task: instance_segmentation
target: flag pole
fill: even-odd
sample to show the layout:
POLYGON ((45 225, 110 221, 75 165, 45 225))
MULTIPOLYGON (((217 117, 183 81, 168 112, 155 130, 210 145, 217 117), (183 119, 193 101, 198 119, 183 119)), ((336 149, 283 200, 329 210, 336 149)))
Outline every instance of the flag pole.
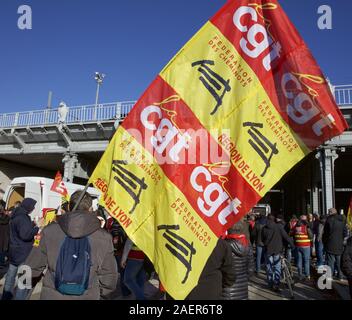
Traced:
POLYGON ((84 196, 84 195, 87 191, 89 187, 90 184, 92 184, 88 181, 87 185, 85 187, 82 191, 79 198, 78 198, 77 202, 71 212, 72 212, 76 211, 78 207, 84 196))

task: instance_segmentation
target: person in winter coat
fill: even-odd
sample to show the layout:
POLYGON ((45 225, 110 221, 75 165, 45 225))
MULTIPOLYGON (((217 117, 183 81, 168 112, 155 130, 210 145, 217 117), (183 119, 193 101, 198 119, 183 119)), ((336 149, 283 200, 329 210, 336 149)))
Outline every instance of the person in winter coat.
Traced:
POLYGON ((123 270, 124 276, 123 280, 128 289, 135 295, 136 300, 145 300, 144 289, 146 278, 146 273, 144 267, 144 262, 145 256, 144 252, 137 247, 129 238, 124 245, 123 253, 121 259, 121 267, 123 270))
POLYGON ((255 228, 256 219, 254 214, 252 214, 248 216, 249 232, 249 238, 248 238, 251 244, 254 244, 253 232, 254 226, 255 228))
MULTIPOLYGON (((67 213, 61 216, 59 220, 49 225, 41 231, 41 236, 39 244, 34 248, 25 263, 32 268, 32 276, 35 278, 40 277, 45 269, 47 268, 43 281, 43 285, 40 300, 96 300, 109 298, 111 293, 116 289, 117 277, 117 268, 111 235, 105 230, 101 228, 101 224, 95 213, 92 212, 92 197, 87 193, 85 193, 76 211, 67 213), (83 295, 77 296, 61 294, 56 288, 55 281, 55 275, 59 253, 62 245, 66 237, 77 239, 88 237, 91 249, 90 258, 91 264, 90 268, 88 288, 83 295)), ((78 201, 82 191, 76 191, 71 197, 69 207, 72 211, 78 201)))
POLYGON ((29 214, 34 210, 36 203, 35 199, 27 198, 22 201, 22 203, 12 213, 10 221, 10 234, 9 257, 9 268, 6 277, 2 299, 5 300, 11 300, 13 296, 13 291, 15 283, 17 272, 19 268, 25 261, 32 249, 35 235, 38 233, 39 229, 30 219, 29 214))
POLYGON ((296 225, 293 232, 294 242, 296 249, 296 254, 298 273, 300 280, 306 279, 310 281, 310 268, 311 246, 311 242, 313 238, 313 233, 309 226, 306 215, 302 215, 296 225), (303 269, 304 271, 304 276, 303 275, 303 269))
POLYGON ((344 239, 347 234, 347 229, 345 221, 342 216, 338 214, 336 209, 332 208, 333 209, 329 209, 329 216, 326 221, 324 228, 323 238, 323 242, 326 253, 326 258, 328 266, 330 267, 333 275, 336 268, 337 274, 337 278, 342 280, 341 265, 341 258, 344 248, 344 239))
POLYGON ((124 281, 124 271, 125 269, 121 267, 121 260, 123 252, 124 247, 127 240, 127 236, 124 230, 117 220, 111 217, 109 217, 107 221, 107 231, 111 234, 113 239, 114 253, 117 264, 118 271, 120 275, 119 280, 119 285, 122 295, 125 297, 130 296, 131 292, 126 285, 124 281))
POLYGON ((251 237, 253 238, 256 248, 256 273, 259 274, 263 260, 265 261, 264 242, 263 244, 262 235, 262 231, 267 222, 266 214, 262 213, 256 223, 252 231, 251 237))
POLYGON ((317 259, 317 267, 324 265, 325 265, 324 256, 324 251, 323 236, 324 228, 326 221, 326 217, 322 216, 323 217, 319 217, 317 214, 313 227, 313 231, 315 238, 314 242, 315 246, 315 250, 317 259))
POLYGON ((341 262, 341 267, 342 271, 346 276, 348 280, 351 299, 352 299, 352 237, 350 237, 347 242, 347 244, 344 250, 341 262))
MULTIPOLYGON (((294 229, 298 221, 298 219, 296 215, 293 215, 288 223, 287 224, 286 223, 285 230, 289 236, 292 240, 293 242, 293 235, 294 229)), ((286 257, 287 259, 291 264, 292 258, 293 257, 295 261, 296 259, 296 254, 295 249, 290 247, 291 246, 287 246, 286 253, 286 257)))
POLYGON ((223 298, 226 300, 248 300, 248 280, 254 272, 254 261, 252 247, 249 241, 246 237, 244 233, 245 225, 241 221, 228 230, 228 235, 226 236, 226 240, 230 246, 232 251, 232 266, 234 270, 235 274, 235 282, 232 286, 224 287, 223 292, 223 298))
POLYGON ((279 287, 281 278, 281 255, 283 251, 284 247, 284 241, 288 242, 293 248, 294 246, 291 238, 287 234, 282 224, 275 222, 275 218, 273 215, 269 215, 267 224, 263 229, 263 242, 265 247, 266 253, 267 275, 267 279, 269 287, 275 291, 279 291, 279 287))
POLYGON ((186 298, 186 300, 221 300, 223 288, 231 287, 235 282, 236 278, 235 271, 232 265, 232 253, 231 248, 225 240, 219 239, 215 248, 209 258, 202 272, 197 285, 186 298))
POLYGON ((3 204, 0 204, 0 266, 4 266, 5 264, 9 246, 10 229, 9 228, 10 217, 8 215, 5 211, 5 208, 3 204))

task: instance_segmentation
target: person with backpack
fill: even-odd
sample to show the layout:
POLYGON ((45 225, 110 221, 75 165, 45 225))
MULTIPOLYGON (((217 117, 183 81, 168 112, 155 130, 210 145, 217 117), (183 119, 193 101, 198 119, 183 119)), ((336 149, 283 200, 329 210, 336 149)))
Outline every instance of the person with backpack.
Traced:
MULTIPOLYGON (((11 300, 13 297, 13 293, 17 274, 19 269, 24 263, 26 259, 31 252, 35 237, 39 230, 35 223, 31 221, 30 214, 35 208, 36 200, 29 198, 25 198, 19 206, 15 208, 11 215, 10 224, 9 262, 9 268, 7 272, 6 277, 2 298, 2 300, 11 300)), ((25 290, 20 291, 16 292, 16 299, 22 299, 27 295, 25 290)))
POLYGON ((118 222, 118 221, 111 217, 109 217, 107 221, 107 228, 108 232, 112 235, 114 249, 114 253, 117 264, 118 271, 120 276, 118 285, 119 284, 121 292, 123 297, 130 296, 131 292, 126 285, 124 281, 124 268, 121 267, 121 260, 123 252, 124 246, 127 240, 127 235, 123 228, 118 222))
MULTIPOLYGON (((67 213, 58 220, 43 229, 39 243, 35 245, 26 261, 27 265, 32 269, 32 278, 40 277, 47 267, 44 277, 40 300, 91 300, 108 299, 116 288, 117 276, 117 269, 112 240, 111 236, 106 230, 102 229, 100 221, 92 210, 92 197, 85 192, 76 210, 67 213)), ((76 205, 81 195, 82 191, 76 191, 70 198, 69 207, 71 211, 76 205)))

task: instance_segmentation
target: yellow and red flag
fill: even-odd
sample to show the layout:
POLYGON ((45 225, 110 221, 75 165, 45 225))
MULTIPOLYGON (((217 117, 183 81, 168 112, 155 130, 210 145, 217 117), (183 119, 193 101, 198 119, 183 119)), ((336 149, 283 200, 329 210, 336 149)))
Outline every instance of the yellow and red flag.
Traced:
POLYGON ((352 196, 351 198, 348 209, 347 218, 347 223, 348 227, 352 232, 352 196))
POLYGON ((61 194, 63 199, 67 201, 69 201, 69 194, 67 189, 62 178, 62 176, 60 172, 57 172, 57 173, 54 180, 50 190, 57 193, 61 194))
POLYGON ((101 202, 109 213, 120 222, 133 242, 146 253, 153 263, 167 292, 176 299, 184 299, 197 284, 201 273, 220 236, 247 213, 291 168, 322 143, 343 132, 347 125, 335 102, 323 75, 304 42, 276 0, 237 0, 228 2, 181 50, 161 72, 139 100, 117 131, 89 181, 102 192, 101 202))

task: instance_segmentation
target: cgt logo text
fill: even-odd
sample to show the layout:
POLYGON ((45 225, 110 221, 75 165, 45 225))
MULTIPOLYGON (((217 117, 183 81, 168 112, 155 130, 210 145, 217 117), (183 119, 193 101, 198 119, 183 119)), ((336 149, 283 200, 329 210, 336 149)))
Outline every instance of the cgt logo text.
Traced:
MULTIPOLYGON (((276 43, 268 33, 264 25, 260 24, 258 21, 258 14, 255 8, 247 6, 242 6, 235 11, 233 18, 233 23, 243 35, 240 41, 240 46, 244 53, 250 57, 255 59, 262 55, 262 63, 267 72, 271 70, 273 61, 280 57, 281 45, 278 41, 276 43), (243 24, 241 21, 246 15, 250 15, 250 20, 247 20, 247 24, 243 24), (262 39, 259 42, 258 39, 262 39), (269 52, 265 52, 268 50, 269 48, 269 52)), ((330 6, 325 5, 318 7, 318 14, 321 14, 317 23, 320 30, 326 29, 331 30, 332 28, 332 11, 330 6)), ((267 9, 276 9, 277 5, 268 3, 267 5, 267 9)))
MULTIPOLYGON (((265 26, 260 23, 257 11, 253 7, 243 6, 237 9, 233 16, 233 22, 236 28, 243 34, 239 44, 245 55, 253 59, 262 59, 262 63, 266 71, 271 71, 273 62, 281 56, 280 52, 282 47, 279 41, 275 42, 269 34, 265 26)), ((307 94, 295 73, 288 72, 282 75, 281 84, 281 88, 284 94, 287 114, 297 125, 304 126, 308 125, 313 134, 317 137, 323 136, 323 130, 326 126, 331 128, 335 125, 335 120, 332 114, 323 115, 309 94, 307 94)), ((275 4, 269 9, 276 9, 275 4)), ((323 78, 321 84, 325 83, 323 78)), ((313 76, 311 78, 318 78, 313 76)))

